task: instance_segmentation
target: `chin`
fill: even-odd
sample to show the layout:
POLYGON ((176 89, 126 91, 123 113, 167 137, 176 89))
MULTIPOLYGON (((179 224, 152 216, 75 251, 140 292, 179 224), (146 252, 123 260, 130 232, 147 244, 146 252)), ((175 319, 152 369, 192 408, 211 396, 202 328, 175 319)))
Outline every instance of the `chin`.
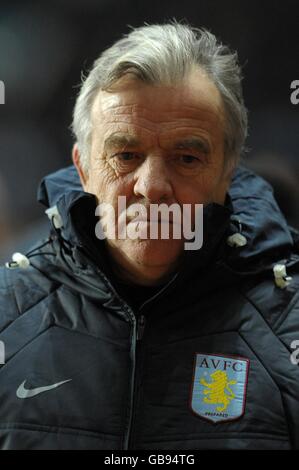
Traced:
POLYGON ((125 251, 126 256, 132 260, 136 261, 138 263, 144 264, 152 267, 157 266, 172 264, 176 262, 180 256, 183 250, 183 245, 181 240, 136 240, 134 241, 130 241, 126 244, 125 251))

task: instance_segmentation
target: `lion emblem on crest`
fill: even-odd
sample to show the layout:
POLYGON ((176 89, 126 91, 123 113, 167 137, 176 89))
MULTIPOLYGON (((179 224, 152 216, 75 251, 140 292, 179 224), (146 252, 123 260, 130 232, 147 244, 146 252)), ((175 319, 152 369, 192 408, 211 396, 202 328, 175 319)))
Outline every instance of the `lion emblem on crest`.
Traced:
POLYGON ((229 386, 238 383, 234 380, 229 381, 226 372, 219 370, 214 371, 210 376, 213 382, 209 383, 203 378, 200 379, 200 384, 207 388, 202 392, 206 395, 203 399, 204 403, 221 405, 223 406, 217 406, 216 410, 220 412, 225 411, 229 404, 235 397, 235 395, 229 386))

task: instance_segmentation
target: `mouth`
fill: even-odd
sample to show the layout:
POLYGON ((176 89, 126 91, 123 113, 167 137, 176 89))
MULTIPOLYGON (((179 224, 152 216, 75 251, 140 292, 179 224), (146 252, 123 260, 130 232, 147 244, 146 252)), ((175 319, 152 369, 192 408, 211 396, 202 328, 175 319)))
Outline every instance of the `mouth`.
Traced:
POLYGON ((170 225, 174 225, 172 221, 161 219, 156 219, 138 218, 131 218, 133 219, 129 219, 128 223, 131 224, 137 223, 142 225, 149 224, 147 225, 153 224, 157 225, 158 224, 163 225, 165 224, 170 225))

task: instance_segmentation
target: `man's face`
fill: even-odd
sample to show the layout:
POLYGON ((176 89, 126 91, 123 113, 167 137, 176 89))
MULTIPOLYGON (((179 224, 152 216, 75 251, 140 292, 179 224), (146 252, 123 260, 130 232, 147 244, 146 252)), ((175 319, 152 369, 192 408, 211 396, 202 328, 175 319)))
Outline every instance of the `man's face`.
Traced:
MULTIPOLYGON (((96 195, 98 201, 112 204, 117 215, 118 196, 126 196, 127 207, 138 202, 148 209, 151 204, 179 204, 181 208, 185 204, 206 204, 214 201, 223 205, 230 178, 224 172, 224 119, 223 105, 217 87, 198 69, 177 86, 154 86, 141 82, 129 75, 123 78, 109 92, 99 91, 94 101, 91 114, 93 127, 90 160, 88 175, 84 174, 80 166, 78 150, 75 145, 73 152, 73 159, 79 173, 85 191, 96 195)), ((154 284, 162 280, 176 268, 184 248, 184 239, 112 239, 107 240, 108 250, 117 267, 118 272, 126 279, 142 284, 154 284)))

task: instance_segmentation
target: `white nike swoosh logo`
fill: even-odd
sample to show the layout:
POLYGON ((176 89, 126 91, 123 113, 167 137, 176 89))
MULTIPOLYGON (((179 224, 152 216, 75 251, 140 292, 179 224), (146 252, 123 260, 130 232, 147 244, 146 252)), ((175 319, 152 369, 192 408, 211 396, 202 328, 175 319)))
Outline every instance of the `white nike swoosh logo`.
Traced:
POLYGON ((31 389, 27 389, 25 388, 25 384, 26 380, 19 386, 16 392, 16 396, 21 399, 30 398, 40 394, 41 393, 54 389, 62 385, 63 384, 68 382, 72 380, 73 379, 70 379, 56 383, 52 385, 35 388, 31 389))

